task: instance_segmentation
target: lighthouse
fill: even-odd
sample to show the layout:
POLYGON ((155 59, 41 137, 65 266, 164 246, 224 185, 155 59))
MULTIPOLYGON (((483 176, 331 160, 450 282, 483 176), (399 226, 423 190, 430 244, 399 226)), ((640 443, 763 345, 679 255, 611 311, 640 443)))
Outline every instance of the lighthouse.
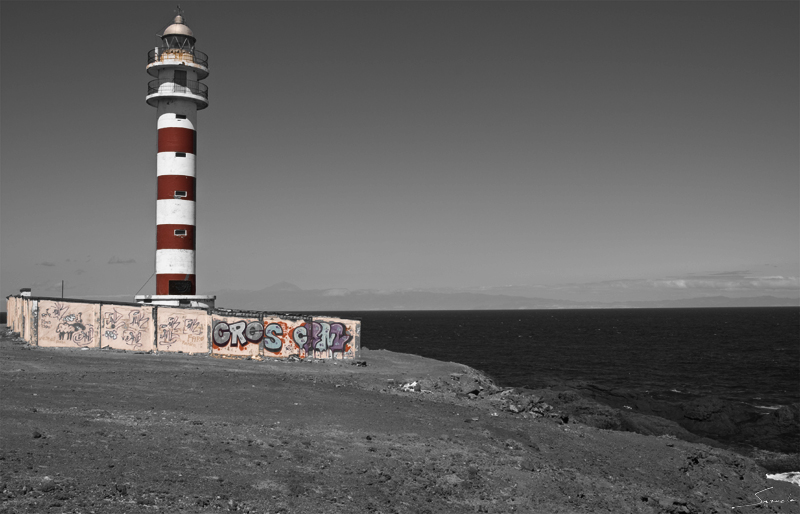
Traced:
POLYGON ((160 45, 149 51, 146 70, 154 78, 148 82, 146 102, 157 110, 157 155, 156 164, 157 186, 155 275, 156 279, 156 295, 136 295, 137 302, 177 306, 214 307, 215 296, 196 295, 196 200, 197 112, 208 107, 208 87, 201 81, 208 76, 208 56, 195 48, 196 40, 192 31, 186 24, 180 12, 160 36, 160 45))

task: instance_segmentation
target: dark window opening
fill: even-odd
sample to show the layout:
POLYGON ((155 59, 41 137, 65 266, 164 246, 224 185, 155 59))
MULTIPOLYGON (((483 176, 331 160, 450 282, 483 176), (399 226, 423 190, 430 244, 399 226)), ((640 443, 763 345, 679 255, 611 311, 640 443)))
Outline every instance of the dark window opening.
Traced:
POLYGON ((187 119, 187 116, 185 115, 180 114, 176 114, 176 119, 187 119))
POLYGON ((175 156, 178 157, 186 157, 186 153, 184 152, 176 152, 175 156))
POLYGON ((187 192, 185 191, 174 191, 174 198, 183 198, 187 197, 187 192))
POLYGON ((174 84, 185 87, 187 86, 187 72, 180 70, 175 70, 174 75, 174 84))
POLYGON ((192 290, 192 285, 191 281, 183 280, 169 280, 169 295, 186 295, 191 294, 192 290))
POLYGON ((187 230, 183 229, 178 229, 174 230, 174 235, 177 236, 186 236, 187 234, 187 230))

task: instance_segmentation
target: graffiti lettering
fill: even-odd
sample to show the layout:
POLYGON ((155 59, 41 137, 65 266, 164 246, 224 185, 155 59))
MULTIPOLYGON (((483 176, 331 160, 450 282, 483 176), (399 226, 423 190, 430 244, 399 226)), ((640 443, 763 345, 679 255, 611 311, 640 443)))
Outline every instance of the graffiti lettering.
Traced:
POLYGON ((93 325, 88 325, 82 330, 75 333, 72 339, 77 345, 85 341, 87 344, 91 344, 93 339, 93 325))
POLYGON ((230 334, 229 325, 224 322, 219 322, 215 324, 213 332, 213 338, 214 344, 221 347, 226 346, 230 338, 230 334))
POLYGON ((178 331, 180 326, 180 321, 174 317, 169 317, 167 323, 159 326, 161 333, 159 337, 159 344, 164 345, 168 348, 179 341, 178 331))
POLYGON ((140 311, 134 311, 129 314, 130 320, 129 327, 133 328, 134 326, 140 330, 146 330, 149 318, 140 311))
POLYGON ((283 329, 278 323, 270 323, 264 330, 264 349, 269 351, 278 352, 282 347, 282 340, 276 336, 284 335, 283 329))
MULTIPOLYGON (((112 330, 116 328, 116 324, 122 317, 121 313, 120 315, 115 308, 113 312, 108 312, 104 313, 104 317, 103 324, 104 327, 112 330)), ((108 335, 108 332, 105 333, 108 335)))
POLYGON ((107 330, 104 334, 104 338, 105 337, 116 340, 117 339, 117 335, 116 331, 111 330, 107 330))
POLYGON ((292 330, 292 339, 298 347, 304 347, 307 342, 307 330, 305 326, 299 326, 292 330))
POLYGON ((185 328, 184 333, 190 333, 194 335, 200 335, 202 328, 202 326, 197 319, 193 319, 187 318, 185 321, 185 328))
POLYGON ((230 325, 230 331, 231 335, 230 342, 231 346, 244 346, 248 343, 244 336, 244 331, 246 327, 246 322, 242 321, 234 323, 230 325))
POLYGON ((50 307, 43 313, 42 313, 41 317, 50 317, 60 319, 62 315, 66 312, 67 306, 57 301, 55 305, 52 309, 52 313, 50 307))
POLYGON ((264 328, 260 321, 253 321, 248 324, 245 331, 245 336, 248 341, 254 343, 260 342, 264 335, 264 328))
POLYGON ((223 321, 216 321, 213 332, 213 343, 219 347, 223 347, 229 344, 233 347, 236 346, 245 346, 249 343, 259 343, 264 335, 264 329, 262 324, 257 321, 247 322, 242 320, 234 323, 229 324, 223 321))
POLYGON ((127 344, 132 346, 135 348, 139 348, 143 346, 141 342, 142 333, 140 332, 126 331, 128 332, 123 332, 122 340, 127 344))
POLYGON ((345 325, 341 323, 312 322, 311 340, 303 346, 307 353, 312 347, 316 352, 325 353, 328 358, 335 358, 335 353, 340 351, 343 359, 347 344, 352 338, 348 333, 345 325))

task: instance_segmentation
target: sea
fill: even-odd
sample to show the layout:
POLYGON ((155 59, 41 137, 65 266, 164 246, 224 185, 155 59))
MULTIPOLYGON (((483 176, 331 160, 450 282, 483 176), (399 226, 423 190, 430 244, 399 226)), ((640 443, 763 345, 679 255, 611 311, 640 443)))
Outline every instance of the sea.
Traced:
POLYGON ((578 381, 603 387, 624 389, 662 399, 675 401, 709 395, 766 409, 775 409, 783 405, 800 402, 800 309, 794 307, 758 308, 545 310, 465 311, 366 311, 337 313, 343 317, 360 318, 362 322, 361 345, 372 350, 383 349, 465 364, 489 374, 499 386, 537 388, 578 381))

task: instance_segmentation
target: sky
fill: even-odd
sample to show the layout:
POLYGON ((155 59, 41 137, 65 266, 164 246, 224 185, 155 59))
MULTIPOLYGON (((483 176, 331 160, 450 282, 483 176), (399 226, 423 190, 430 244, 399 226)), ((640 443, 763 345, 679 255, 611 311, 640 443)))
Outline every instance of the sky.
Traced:
MULTIPOLYGON (((658 299, 712 295, 797 297, 800 293, 800 227, 798 2, 186 2, 180 2, 199 49, 209 55, 209 107, 198 114, 197 201, 197 293, 209 294, 222 289, 259 289, 284 280, 302 288, 486 290, 501 288, 570 299, 658 299)), ((0 1, 0 292, 4 297, 28 286, 38 296, 59 296, 63 279, 66 297, 130 297, 155 293, 156 110, 146 104, 146 57, 176 13, 171 2, 32 2, 0 1)))

